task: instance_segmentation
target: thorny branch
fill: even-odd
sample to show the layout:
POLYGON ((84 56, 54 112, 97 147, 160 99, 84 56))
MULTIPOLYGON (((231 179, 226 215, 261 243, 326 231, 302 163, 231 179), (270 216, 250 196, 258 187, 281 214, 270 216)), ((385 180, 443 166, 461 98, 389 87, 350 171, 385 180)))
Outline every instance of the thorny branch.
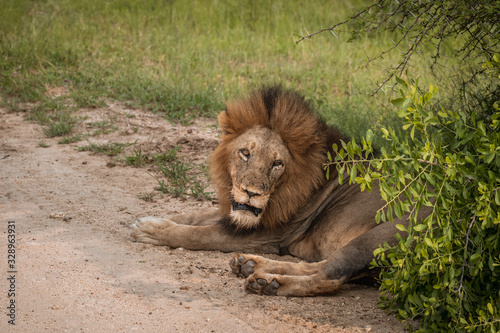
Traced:
POLYGON ((434 1, 428 0, 416 1, 408 0, 378 0, 377 2, 367 7, 348 19, 332 26, 301 37, 296 43, 328 31, 337 36, 334 31, 343 32, 336 28, 353 23, 361 28, 346 30, 350 35, 350 41, 361 35, 380 30, 387 30, 393 32, 398 29, 402 31, 400 37, 393 41, 394 45, 371 59, 368 55, 366 62, 356 70, 368 67, 372 62, 382 59, 387 54, 397 49, 402 55, 401 61, 396 65, 392 65, 386 79, 379 83, 372 95, 378 93, 387 83, 397 75, 401 76, 410 65, 411 58, 422 47, 427 44, 432 44, 435 50, 432 56, 433 61, 430 67, 434 69, 435 65, 439 64, 443 43, 450 37, 455 37, 463 33, 467 36, 455 52, 463 55, 462 62, 471 57, 473 52, 477 54, 485 53, 491 56, 498 51, 498 35, 500 28, 500 22, 498 18, 498 8, 490 2, 485 0, 434 1), (403 46, 404 41, 408 41, 408 46, 403 46), (402 52, 401 48, 406 48, 402 52))

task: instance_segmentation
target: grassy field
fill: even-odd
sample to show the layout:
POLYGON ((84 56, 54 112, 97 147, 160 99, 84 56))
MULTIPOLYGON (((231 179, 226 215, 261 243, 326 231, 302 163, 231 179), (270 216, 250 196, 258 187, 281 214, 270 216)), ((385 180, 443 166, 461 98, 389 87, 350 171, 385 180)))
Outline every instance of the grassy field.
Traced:
MULTIPOLYGON (((262 84, 278 83, 297 89, 307 96, 327 121, 341 128, 349 135, 358 136, 388 111, 384 107, 389 96, 382 94, 372 98, 366 97, 375 87, 374 83, 384 79, 384 72, 391 59, 371 65, 369 69, 356 70, 366 59, 391 46, 393 38, 385 33, 366 37, 347 44, 347 34, 340 34, 338 39, 328 32, 296 45, 294 33, 312 32, 344 19, 370 2, 357 0, 315 1, 209 1, 111 0, 107 1, 61 0, 32 1, 26 0, 0 0, 0 80, 2 105, 14 110, 29 107, 32 119, 49 126, 47 136, 65 135, 75 125, 68 113, 77 108, 102 106, 112 100, 162 113, 168 120, 186 122, 196 116, 213 116, 224 107, 224 100, 262 84), (66 95, 55 97, 54 90, 62 90, 66 95)), ((414 63, 416 74, 426 77, 425 64, 414 63)))

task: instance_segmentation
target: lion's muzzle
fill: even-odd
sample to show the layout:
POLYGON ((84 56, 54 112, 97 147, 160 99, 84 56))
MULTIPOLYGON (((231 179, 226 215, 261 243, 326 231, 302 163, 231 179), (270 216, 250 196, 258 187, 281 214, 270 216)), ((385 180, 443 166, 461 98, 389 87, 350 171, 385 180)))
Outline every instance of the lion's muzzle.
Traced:
POLYGON ((232 206, 233 211, 240 210, 244 210, 252 212, 257 218, 260 214, 261 214, 263 210, 259 208, 247 204, 243 204, 233 201, 232 206))

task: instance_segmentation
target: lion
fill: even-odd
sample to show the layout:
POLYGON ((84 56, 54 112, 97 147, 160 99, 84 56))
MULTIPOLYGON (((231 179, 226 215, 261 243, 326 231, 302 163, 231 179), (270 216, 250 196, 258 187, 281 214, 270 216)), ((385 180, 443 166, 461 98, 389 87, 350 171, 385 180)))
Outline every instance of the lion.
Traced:
POLYGON ((376 188, 371 192, 361 191, 358 185, 340 184, 335 170, 330 170, 330 179, 326 179, 325 166, 328 151, 333 155, 332 146, 348 139, 337 129, 326 124, 312 109, 301 94, 278 86, 262 87, 246 97, 227 102, 226 109, 217 116, 222 133, 221 140, 210 159, 211 178, 219 199, 219 208, 205 212, 193 212, 164 218, 150 217, 139 218, 132 226, 131 236, 134 241, 192 250, 213 250, 236 253, 230 261, 230 266, 235 274, 246 279, 245 287, 249 292, 264 295, 293 296, 311 296, 336 293, 347 282, 366 275, 374 258, 374 250, 383 242, 396 243, 397 224, 407 224, 404 220, 396 219, 391 223, 376 224, 375 214, 385 204, 376 188), (273 260, 252 254, 257 253, 289 255, 302 259, 298 263, 273 260))

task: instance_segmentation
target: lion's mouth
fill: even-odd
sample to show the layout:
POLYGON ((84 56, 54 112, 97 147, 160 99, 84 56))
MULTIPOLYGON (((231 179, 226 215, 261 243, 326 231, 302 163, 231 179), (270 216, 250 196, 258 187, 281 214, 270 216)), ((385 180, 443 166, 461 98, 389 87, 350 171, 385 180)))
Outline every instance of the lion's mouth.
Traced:
POLYGON ((238 202, 233 201, 232 205, 233 211, 240 210, 244 210, 252 212, 256 217, 258 217, 260 213, 261 214, 263 210, 259 208, 246 204, 236 203, 238 202))

